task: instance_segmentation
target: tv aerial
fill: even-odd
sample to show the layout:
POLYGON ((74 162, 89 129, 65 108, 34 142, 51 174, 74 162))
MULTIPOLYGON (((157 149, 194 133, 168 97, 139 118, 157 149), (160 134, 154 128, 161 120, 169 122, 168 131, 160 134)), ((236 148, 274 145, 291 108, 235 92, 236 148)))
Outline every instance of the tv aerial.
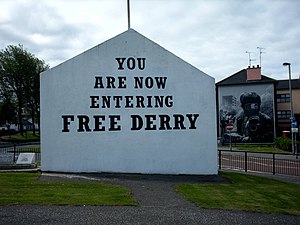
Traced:
POLYGON ((257 47, 257 49, 259 49, 260 58, 260 62, 259 66, 262 67, 261 62, 261 56, 263 53, 267 53, 262 51, 262 50, 266 48, 261 47, 257 47))
POLYGON ((246 51, 245 53, 249 54, 248 55, 249 67, 251 67, 251 62, 254 61, 255 61, 255 59, 251 59, 251 54, 255 52, 246 51))

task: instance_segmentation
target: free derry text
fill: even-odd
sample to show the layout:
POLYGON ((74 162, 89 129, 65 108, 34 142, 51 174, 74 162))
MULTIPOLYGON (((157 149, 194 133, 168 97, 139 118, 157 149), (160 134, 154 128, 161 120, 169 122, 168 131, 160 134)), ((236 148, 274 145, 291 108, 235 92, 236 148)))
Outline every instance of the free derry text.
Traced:
MULTIPOLYGON (((171 109, 174 104, 172 95, 119 95, 121 91, 117 91, 118 95, 94 95, 89 97, 90 109, 97 109, 103 112, 108 108, 111 113, 111 109, 115 109, 115 112, 133 109, 149 109, 147 114, 142 115, 134 113, 126 116, 121 113, 115 113, 108 115, 104 113, 95 115, 73 115, 69 114, 61 116, 62 120, 62 132, 92 132, 115 131, 122 131, 122 120, 130 120, 130 126, 125 128, 132 131, 145 130, 180 130, 197 129, 197 120, 200 113, 188 113, 184 114, 178 113, 171 114, 167 113, 158 114, 153 112, 159 108, 171 109)), ((112 89, 126 90, 127 88, 140 89, 148 89, 160 91, 166 90, 167 82, 167 77, 157 76, 153 77, 149 76, 145 77, 137 76, 130 77, 122 76, 104 76, 96 75, 94 81, 94 89, 100 90, 107 89, 112 89)), ((124 67, 130 70, 144 70, 146 63, 146 58, 136 58, 131 57, 127 58, 115 58, 119 70, 124 70, 124 67)))

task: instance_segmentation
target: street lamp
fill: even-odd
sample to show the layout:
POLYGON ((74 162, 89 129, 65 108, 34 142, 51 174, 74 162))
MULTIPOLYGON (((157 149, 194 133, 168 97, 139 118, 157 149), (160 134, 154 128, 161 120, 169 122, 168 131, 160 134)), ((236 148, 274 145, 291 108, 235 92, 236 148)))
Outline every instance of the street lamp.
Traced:
MULTIPOLYGON (((289 85, 290 101, 291 119, 290 117, 291 122, 290 124, 292 127, 292 123, 294 118, 293 115, 294 117, 293 110, 293 102, 292 104, 293 100, 292 96, 291 79, 291 63, 285 62, 284 61, 283 66, 288 66, 289 78, 289 85)), ((294 141, 294 134, 291 128, 292 142, 292 150, 293 154, 295 154, 294 141)))

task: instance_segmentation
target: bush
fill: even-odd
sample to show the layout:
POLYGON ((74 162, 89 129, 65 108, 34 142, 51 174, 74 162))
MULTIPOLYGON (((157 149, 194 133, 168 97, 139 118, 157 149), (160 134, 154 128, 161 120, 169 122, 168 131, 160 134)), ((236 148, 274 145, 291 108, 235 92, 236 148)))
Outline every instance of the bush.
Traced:
POLYGON ((13 130, 0 130, 0 136, 6 136, 13 135, 17 133, 17 131, 13 130))
POLYGON ((285 150, 287 151, 291 149, 292 144, 292 140, 290 138, 284 137, 276 137, 274 141, 275 147, 280 149, 285 150))

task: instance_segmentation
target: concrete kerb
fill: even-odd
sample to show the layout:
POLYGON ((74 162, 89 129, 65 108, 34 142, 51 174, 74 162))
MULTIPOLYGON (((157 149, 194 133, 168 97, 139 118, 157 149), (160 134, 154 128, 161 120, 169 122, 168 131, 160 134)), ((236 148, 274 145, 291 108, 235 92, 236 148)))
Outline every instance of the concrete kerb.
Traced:
POLYGON ((0 165, 0 172, 14 171, 16 172, 25 170, 28 171, 37 171, 41 169, 39 168, 34 164, 28 164, 30 165, 24 164, 14 164, 12 165, 0 165))
POLYGON ((12 167, 8 168, 0 168, 0 173, 3 172, 36 172, 40 171, 40 168, 38 167, 31 168, 21 167, 12 167))

